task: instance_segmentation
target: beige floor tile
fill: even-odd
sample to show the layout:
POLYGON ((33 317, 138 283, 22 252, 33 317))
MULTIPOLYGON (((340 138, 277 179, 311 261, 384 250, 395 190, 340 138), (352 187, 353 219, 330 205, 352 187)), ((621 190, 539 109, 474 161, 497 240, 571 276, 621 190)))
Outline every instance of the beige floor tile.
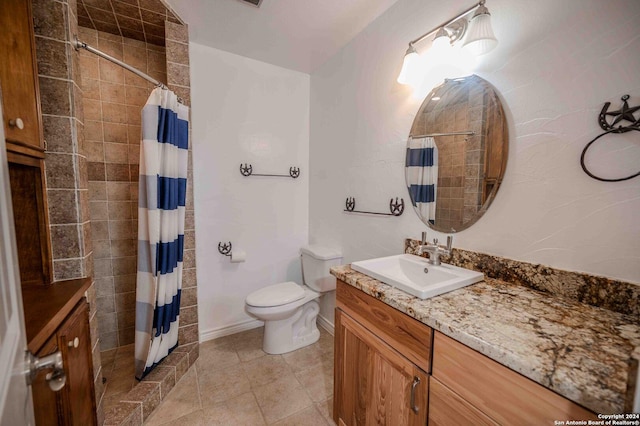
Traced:
POLYGON ((280 355, 267 355, 244 363, 243 362, 242 367, 251 384, 251 388, 256 388, 283 378, 294 375, 289 366, 280 355))
POLYGON ((281 379, 258 388, 254 389, 254 393, 267 423, 271 423, 285 418, 297 412, 305 409, 311 406, 312 402, 298 381, 293 377, 289 377, 281 379))
POLYGON ((327 352, 323 352, 319 344, 315 342, 314 344, 283 355, 282 356, 283 358, 290 366, 295 373, 309 368, 319 364, 326 363, 328 359, 333 359, 333 356, 327 352))
MULTIPOLYGON (((173 424, 181 426, 208 426, 208 422, 205 422, 203 409, 199 409, 179 418, 170 422, 173 424)), ((149 425, 145 422, 145 426, 149 425)))
POLYGON ((241 333, 235 335, 234 345, 239 358, 242 361, 248 361, 267 355, 262 349, 263 343, 263 328, 257 328, 241 333))
POLYGON ((115 349, 108 350, 100 352, 101 358, 101 363, 103 367, 108 364, 112 364, 114 362, 117 350, 117 348, 115 349))
POLYGON ((335 422, 333 420, 333 398, 330 398, 325 401, 315 404, 316 407, 330 425, 335 426, 335 422))
POLYGON ((211 367, 222 369, 240 362, 240 360, 235 350, 232 342, 221 343, 217 339, 200 344, 199 351, 199 357, 196 364, 199 371, 205 370, 211 367))
POLYGON ((206 425, 216 425, 225 426, 229 425, 238 426, 253 426, 266 425, 253 393, 249 392, 223 402, 203 409, 203 419, 206 425))
POLYGON ((273 424, 273 426, 302 426, 300 425, 309 426, 327 426, 327 422, 321 413, 317 410, 315 406, 312 406, 302 411, 288 417, 273 424))
POLYGON ((152 426, 161 425, 175 420, 201 409, 201 406, 198 387, 198 379, 195 367, 191 368, 181 379, 169 393, 145 424, 152 426))
POLYGON ((296 376, 298 380, 305 389, 311 399, 315 402, 320 402, 325 400, 333 394, 333 362, 329 363, 324 363, 316 364, 310 368, 297 372, 296 376))
POLYGON ((333 353, 334 347, 334 336, 319 326, 320 333, 320 337, 318 343, 322 352, 329 352, 333 353))
POLYGON ((250 382, 241 365, 239 364, 221 369, 216 369, 212 368, 206 371, 199 371, 198 380, 203 409, 250 391, 250 382))

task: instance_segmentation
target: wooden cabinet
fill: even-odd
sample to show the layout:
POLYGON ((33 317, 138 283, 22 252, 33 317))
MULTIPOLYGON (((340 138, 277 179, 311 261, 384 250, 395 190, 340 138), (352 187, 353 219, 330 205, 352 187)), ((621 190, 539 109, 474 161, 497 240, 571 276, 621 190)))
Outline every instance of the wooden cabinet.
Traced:
POLYGON ((334 419, 338 425, 360 425, 379 424, 402 425, 425 425, 427 418, 427 398, 429 382, 428 372, 420 366, 429 367, 430 329, 414 320, 407 322, 410 318, 355 289, 339 282, 338 286, 335 334, 336 341, 335 360, 334 419), (420 350, 417 339, 426 338, 426 351, 420 350), (423 333, 416 334, 420 328, 423 333))
POLYGON ((83 299, 78 304, 72 312, 64 321, 57 331, 38 352, 38 356, 43 356, 54 352, 59 349, 62 354, 66 379, 66 384, 60 391, 54 392, 50 389, 45 379, 46 372, 39 373, 32 387, 36 425, 97 425, 91 347, 89 330, 88 303, 83 299))
POLYGON ((21 163, 9 162, 9 171, 14 217, 14 225, 18 254, 20 278, 22 286, 41 285, 51 282, 51 253, 47 212, 47 206, 44 185, 43 169, 40 164, 43 160, 25 158, 21 163))
MULTIPOLYGON (((439 332, 435 332, 432 376, 465 403, 458 406, 471 406, 499 424, 553 424, 553 420, 581 420, 596 419, 595 414, 531 380, 519 374, 439 332)), ((430 406, 431 411, 438 412, 436 406, 440 401, 432 400, 430 406)), ((438 424, 457 424, 453 422, 442 422, 438 424)))
POLYGON ((35 44, 31 11, 31 1, 19 0, 1 0, 0 5, 0 27, 2 31, 0 35, 0 85, 2 89, 3 122, 8 150, 44 159, 44 153, 42 139, 42 123, 40 109, 37 65, 35 58, 35 44))
POLYGON ((498 425, 494 421, 453 392, 432 376, 430 379, 429 400, 429 418, 428 422, 430 426, 453 426, 468 425, 481 426, 498 425))
POLYGON ((371 424, 456 426, 463 425, 500 425, 553 424, 554 420, 582 420, 597 419, 594 413, 456 341, 355 288, 338 279, 336 294, 334 394, 334 420, 339 425, 367 425, 371 424), (420 379, 412 394, 415 378, 420 379))
POLYGON ((336 315, 337 334, 340 340, 339 349, 336 354, 339 388, 337 395, 334 419, 338 425, 365 425, 380 424, 425 426, 427 417, 427 401, 428 375, 405 357, 378 338, 360 324, 338 309, 336 315))
POLYGON ((37 68, 31 9, 31 1, 19 0, 1 0, 0 6, 0 87, 3 111, 3 121, 9 166, 16 237, 21 282, 23 286, 48 284, 52 281, 51 252, 44 172, 44 149, 37 68))

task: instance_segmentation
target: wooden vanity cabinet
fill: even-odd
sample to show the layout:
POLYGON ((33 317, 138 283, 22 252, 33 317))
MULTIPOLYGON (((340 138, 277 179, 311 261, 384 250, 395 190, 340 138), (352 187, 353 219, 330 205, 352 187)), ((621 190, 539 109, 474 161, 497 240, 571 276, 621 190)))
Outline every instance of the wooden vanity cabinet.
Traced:
POLYGON ((425 425, 427 420, 427 400, 429 381, 428 372, 430 363, 431 329, 356 289, 338 281, 335 326, 335 340, 334 421, 339 425, 391 424, 396 425, 425 425))
POLYGON ((67 384, 59 391, 53 393, 45 379, 46 372, 39 373, 32 386, 32 391, 36 421, 36 425, 97 425, 95 401, 95 392, 93 384, 93 372, 90 335, 89 329, 88 304, 84 297, 63 322, 55 333, 38 352, 38 356, 48 355, 59 349, 62 355, 67 384))
POLYGON ((432 379, 429 424, 446 425, 461 425, 459 417, 478 420, 476 424, 552 424, 554 420, 582 420, 597 419, 595 414, 548 389, 439 332, 435 332, 434 343, 432 379))
POLYGON ((583 420, 596 419, 596 414, 468 347, 349 285, 338 279, 336 293, 334 393, 334 419, 337 425, 367 425, 371 424, 449 426, 472 425, 506 425, 553 424, 554 420, 583 420), (421 382, 416 386, 412 402, 411 389, 415 377, 421 382))
POLYGON ((3 123, 8 150, 38 158, 44 158, 44 154, 42 134, 42 123, 39 98, 38 72, 35 56, 35 42, 31 9, 31 1, 19 0, 1 0, 0 5, 0 27, 3 31, 0 35, 0 84, 2 91, 3 123))

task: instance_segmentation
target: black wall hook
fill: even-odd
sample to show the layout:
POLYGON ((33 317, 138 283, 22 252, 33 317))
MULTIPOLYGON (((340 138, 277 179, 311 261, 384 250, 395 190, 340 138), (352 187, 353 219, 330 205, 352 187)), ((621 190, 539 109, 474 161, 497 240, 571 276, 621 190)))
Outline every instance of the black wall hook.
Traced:
POLYGON ((225 256, 231 256, 232 247, 232 243, 231 242, 225 243, 219 242, 218 247, 219 253, 225 256))
POLYGON ((616 182, 625 181, 640 176, 640 172, 621 178, 603 178, 595 175, 589 171, 585 164, 585 157, 588 150, 596 141, 602 137, 611 133, 626 133, 632 131, 640 131, 640 117, 636 119, 635 115, 640 109, 640 105, 629 108, 628 101, 630 96, 627 94, 621 97, 623 104, 619 110, 609 112, 610 102, 605 103, 598 117, 598 122, 601 128, 605 131, 590 141, 584 148, 581 154, 580 163, 583 170, 587 175, 596 180, 607 182, 616 182), (623 120, 632 124, 625 126, 620 124, 623 120), (608 120, 608 117, 612 117, 611 121, 608 120))
POLYGON ((300 168, 296 167, 290 167, 289 171, 289 175, 279 174, 263 174, 253 173, 252 165, 246 163, 242 164, 241 162, 240 167, 240 171, 243 176, 247 177, 252 175, 255 176, 283 177, 298 178, 300 175, 300 168))
POLYGON ((357 213, 372 214, 376 215, 393 216, 399 216, 403 214, 404 208, 404 201, 401 197, 399 202, 397 196, 395 199, 395 203, 393 198, 390 199, 389 206, 390 213, 385 213, 355 210, 355 197, 347 197, 345 204, 344 212, 357 213))

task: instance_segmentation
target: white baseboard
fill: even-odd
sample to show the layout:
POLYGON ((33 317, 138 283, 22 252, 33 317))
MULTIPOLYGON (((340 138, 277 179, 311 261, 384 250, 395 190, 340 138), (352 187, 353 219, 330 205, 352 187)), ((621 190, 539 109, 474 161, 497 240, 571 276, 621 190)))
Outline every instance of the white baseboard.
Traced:
POLYGON ((258 320, 252 319, 245 321, 230 325, 212 329, 203 331, 200 334, 199 339, 200 343, 233 334, 264 326, 264 322, 258 320))
MULTIPOLYGON (((200 333, 199 340, 201 343, 207 341, 233 334, 264 326, 264 322, 252 319, 250 320, 226 326, 203 331, 200 333)), ((322 316, 317 316, 317 324, 329 333, 329 334, 334 335, 334 324, 322 316)))
POLYGON ((335 329, 334 324, 324 317, 320 315, 318 315, 317 320, 317 325, 321 327, 327 331, 327 332, 333 336, 335 332, 335 329))

